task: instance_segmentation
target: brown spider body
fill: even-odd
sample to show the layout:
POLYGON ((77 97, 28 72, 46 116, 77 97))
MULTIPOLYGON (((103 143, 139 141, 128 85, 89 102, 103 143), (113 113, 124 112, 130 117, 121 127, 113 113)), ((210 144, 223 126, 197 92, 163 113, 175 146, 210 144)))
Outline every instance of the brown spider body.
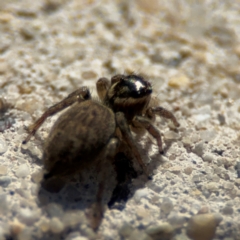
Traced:
POLYGON ((47 177, 54 176, 60 176, 69 175, 82 170, 85 166, 93 164, 94 160, 97 159, 101 152, 108 143, 113 136, 114 138, 116 126, 114 113, 102 104, 88 99, 80 104, 76 103, 58 118, 51 131, 47 140, 44 150, 43 158, 44 162, 44 170, 48 173, 47 177))
POLYGON ((97 90, 100 100, 99 102, 92 100, 89 90, 85 87, 79 88, 62 101, 51 107, 30 127, 30 133, 23 143, 28 142, 38 129, 42 125, 46 118, 68 107, 70 108, 61 115, 54 125, 47 140, 43 155, 44 169, 45 173, 44 177, 46 181, 71 175, 78 172, 84 171, 85 167, 93 165, 98 166, 98 171, 102 179, 99 184, 94 210, 92 227, 96 230, 99 225, 102 218, 103 211, 101 206, 101 202, 106 175, 106 164, 112 164, 114 155, 118 152, 118 147, 121 142, 128 147, 134 158, 141 167, 144 173, 148 176, 148 171, 131 134, 131 127, 136 127, 145 129, 156 139, 159 150, 159 153, 163 153, 162 142, 160 132, 153 124, 151 120, 155 114, 170 119, 178 128, 179 124, 172 113, 161 107, 153 107, 149 104, 151 99, 152 89, 151 84, 139 75, 117 75, 111 78, 111 82, 105 78, 99 79, 97 83, 97 90))

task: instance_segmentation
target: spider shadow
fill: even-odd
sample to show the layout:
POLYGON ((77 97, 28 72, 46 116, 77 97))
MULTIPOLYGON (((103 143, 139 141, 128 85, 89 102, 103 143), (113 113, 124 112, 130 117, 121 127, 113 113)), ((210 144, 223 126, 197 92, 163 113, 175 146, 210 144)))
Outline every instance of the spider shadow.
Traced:
MULTIPOLYGON (((55 203, 61 206, 64 211, 77 209, 84 210, 88 208, 95 200, 94 196, 96 196, 98 188, 98 184, 100 180, 98 174, 94 173, 94 169, 89 168, 85 170, 82 174, 76 174, 70 177, 62 179, 63 178, 44 179, 41 181, 38 192, 38 196, 39 204, 44 207, 51 203, 55 203)), ((103 199, 107 198, 103 195, 103 199)))
MULTIPOLYGON (((93 206, 96 201, 99 183, 99 179, 94 168, 86 170, 82 175, 77 174, 67 179, 53 179, 52 182, 43 179, 40 184, 37 195, 39 208, 40 207, 44 215, 51 219, 56 217, 64 224, 64 230, 60 233, 53 233, 49 231, 44 235, 44 239, 66 239, 68 235, 76 231, 80 231, 82 236, 89 235, 89 230, 93 236, 101 223, 102 219, 96 229, 92 227, 93 218, 88 214, 95 210, 93 206)), ((113 187, 109 185, 107 191, 103 191, 102 200, 103 206, 105 206, 110 197, 109 195, 113 187)), ((110 178, 109 182, 113 182, 110 178)))
MULTIPOLYGON (((82 223, 89 226, 89 219, 87 219, 87 211, 92 208, 92 206, 96 201, 99 183, 101 180, 96 172, 96 168, 93 167, 82 172, 82 175, 77 174, 66 181, 63 182, 59 179, 51 186, 46 190, 46 181, 44 180, 41 182, 38 193, 38 202, 40 206, 47 215, 51 217, 58 216, 59 214, 56 209, 60 209, 64 214, 59 217, 63 218, 65 213, 73 212, 84 215, 82 223)), ((138 189, 143 188, 149 179, 145 175, 141 173, 139 166, 129 153, 125 151, 119 151, 114 158, 112 164, 109 164, 107 171, 108 175, 101 198, 103 205, 107 205, 109 209, 115 209, 121 211, 125 208, 127 202, 134 194, 138 189)), ((163 163, 163 158, 157 153, 151 156, 151 161, 147 166, 149 171, 149 175, 153 175, 153 171, 160 165, 163 163)), ((143 158, 147 158, 148 156, 149 145, 151 142, 148 143, 143 148, 138 147, 143 158)), ((66 227, 64 232, 65 236, 67 232, 75 230, 76 226, 66 227)), ((165 151, 171 146, 172 142, 168 140, 165 151)))
MULTIPOLYGON (((161 154, 157 152, 151 155, 151 159, 147 166, 149 176, 148 177, 143 174, 134 160, 130 154, 129 156, 126 151, 124 152, 120 152, 115 156, 114 166, 116 175, 117 183, 113 191, 111 199, 108 203, 108 207, 112 209, 112 208, 120 210, 124 210, 127 200, 132 197, 137 190, 144 187, 147 182, 151 180, 155 170, 166 161, 161 154), (132 184, 134 179, 136 179, 133 184, 132 184)), ((137 141, 138 148, 141 155, 144 159, 150 159, 148 154, 153 143, 151 139, 146 139, 144 146, 140 147, 139 143, 137 141)), ((165 154, 174 142, 174 140, 166 140, 165 144, 164 152, 165 154)))
MULTIPOLYGON (((39 204, 43 207, 47 206, 50 203, 55 203, 61 205, 64 210, 80 209, 85 210, 95 202, 100 180, 96 173, 96 169, 92 168, 93 169, 88 169, 83 172, 84 176, 76 174, 75 176, 66 180, 59 179, 55 179, 52 181, 45 180, 43 179, 39 187, 38 196, 39 204)), ((124 152, 118 152, 114 158, 112 166, 108 166, 108 173, 107 180, 104 187, 105 189, 102 199, 105 204, 107 203, 108 207, 122 210, 129 197, 133 195, 130 190, 130 186, 133 179, 137 178, 140 174, 135 168, 133 160, 126 156, 124 152)))
MULTIPOLYGON (((88 212, 94 209, 93 207, 97 200, 97 196, 99 189, 99 184, 101 180, 100 175, 96 172, 96 168, 94 166, 81 172, 81 175, 77 174, 66 180, 58 179, 55 178, 51 181, 43 179, 40 184, 37 195, 39 207, 42 209, 44 215, 46 215, 50 218, 57 217, 61 219, 64 223, 66 222, 65 217, 73 214, 74 219, 77 215, 82 216, 81 220, 75 225, 70 225, 67 223, 65 229, 61 234, 61 236, 65 236, 70 232, 79 229, 79 225, 87 225, 91 230, 91 220, 88 216, 88 212)), ((104 191, 102 191, 101 200, 103 206, 108 206, 109 209, 117 209, 121 212, 124 208, 127 201, 133 194, 130 187, 133 178, 137 178, 139 174, 134 168, 133 163, 123 152, 118 152, 113 159, 113 164, 109 164, 107 167, 108 176, 105 176, 106 180, 104 188, 104 191)), ((46 239, 52 239, 49 232, 47 237, 46 235, 46 239)), ((100 222, 101 225, 102 218, 100 222)))

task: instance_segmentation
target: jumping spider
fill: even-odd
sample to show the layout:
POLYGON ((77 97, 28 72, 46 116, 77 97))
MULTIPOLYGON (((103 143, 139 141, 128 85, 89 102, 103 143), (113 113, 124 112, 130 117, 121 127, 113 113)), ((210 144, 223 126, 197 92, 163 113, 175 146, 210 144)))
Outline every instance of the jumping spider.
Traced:
MULTIPOLYGON (((161 107, 150 107, 152 88, 151 84, 140 75, 130 75, 117 75, 112 77, 110 82, 107 78, 100 78, 96 85, 97 91, 100 101, 92 100, 88 87, 81 87, 57 104, 47 109, 45 113, 29 128, 29 133, 23 144, 27 143, 47 118, 68 107, 71 106, 67 111, 58 118, 51 131, 47 140, 43 155, 45 178, 69 176, 77 172, 83 171, 85 167, 94 164, 98 166, 102 169, 98 170, 102 176, 102 180, 99 184, 97 196, 97 204, 100 209, 101 195, 105 184, 104 165, 109 163, 116 153, 120 143, 124 142, 131 150, 133 156, 137 161, 141 167, 144 173, 148 176, 148 171, 137 148, 130 130, 135 127, 147 129, 146 130, 156 139, 159 151, 162 155, 163 151, 161 136, 159 131, 152 123, 155 114, 170 119, 177 128, 179 124, 171 112, 161 107)), ((99 211, 98 216, 94 216, 98 226, 102 213, 103 212, 99 211)))

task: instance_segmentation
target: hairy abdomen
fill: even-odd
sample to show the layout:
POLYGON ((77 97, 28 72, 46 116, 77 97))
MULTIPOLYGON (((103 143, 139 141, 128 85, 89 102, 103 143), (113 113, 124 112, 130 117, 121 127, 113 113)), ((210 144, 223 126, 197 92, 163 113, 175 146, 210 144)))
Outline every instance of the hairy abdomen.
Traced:
POLYGON ((45 170, 52 175, 66 175, 72 172, 76 172, 83 167, 90 164, 95 160, 114 134, 116 126, 114 113, 103 105, 97 102, 90 100, 73 106, 60 116, 56 123, 54 125, 50 133, 45 147, 43 159, 45 170))

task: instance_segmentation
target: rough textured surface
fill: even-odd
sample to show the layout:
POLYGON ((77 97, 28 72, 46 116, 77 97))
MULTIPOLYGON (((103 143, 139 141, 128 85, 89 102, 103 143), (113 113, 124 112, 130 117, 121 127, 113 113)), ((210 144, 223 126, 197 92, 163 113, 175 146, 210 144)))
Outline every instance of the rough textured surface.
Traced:
MULTIPOLYGON (((132 1, 56 0, 22 1, 0 1, 0 94, 1 98, 0 113, 0 239, 65 239, 69 240, 100 239, 190 239, 205 239, 198 226, 206 226, 207 221, 212 222, 207 227, 208 239, 238 240, 240 235, 240 109, 240 21, 240 9, 239 0, 223 1, 209 0, 199 1, 136 0, 132 1), (165 156, 158 156, 156 142, 145 135, 139 144, 145 154, 146 163, 154 175, 152 180, 147 181, 141 176, 132 181, 131 190, 133 196, 127 203, 124 210, 106 209, 102 225, 96 234, 90 229, 84 214, 96 191, 94 168, 79 178, 59 195, 38 192, 38 184, 41 179, 41 160, 43 145, 49 131, 57 116, 47 120, 36 136, 25 147, 20 144, 26 135, 24 127, 29 125, 48 107, 79 87, 84 85, 89 86, 94 94, 96 80, 101 76, 110 77, 114 74, 133 71, 146 74, 154 87, 154 94, 158 97, 160 105, 174 112, 182 126, 176 132, 171 124, 158 118, 156 122, 164 137, 165 156)), ((106 203, 114 187, 114 171, 106 193, 106 203)))

